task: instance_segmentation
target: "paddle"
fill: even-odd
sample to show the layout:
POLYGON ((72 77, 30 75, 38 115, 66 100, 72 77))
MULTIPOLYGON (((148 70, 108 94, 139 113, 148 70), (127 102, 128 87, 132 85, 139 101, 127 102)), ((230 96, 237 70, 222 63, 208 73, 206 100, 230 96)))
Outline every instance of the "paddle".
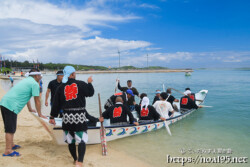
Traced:
POLYGON ((202 106, 204 108, 212 108, 213 106, 199 105, 202 106))
MULTIPOLYGON (((169 135, 172 136, 170 129, 166 120, 164 121, 165 127, 169 135)), ((162 111, 161 107, 159 107, 162 117, 164 116, 162 111)))
MULTIPOLYGON (((101 122, 100 132, 100 136, 102 149, 102 155, 105 155, 106 157, 107 153, 107 149, 106 134, 105 129, 103 125, 103 122, 101 122)), ((99 113, 101 118, 102 116, 102 111, 101 106, 100 93, 98 93, 99 108, 99 113)))
POLYGON ((117 92, 118 86, 119 78, 116 79, 115 90, 115 94, 117 92))
POLYGON ((165 127, 170 136, 172 136, 170 129, 168 125, 167 121, 164 121, 165 125, 165 127))
POLYGON ((162 86, 163 86, 163 92, 166 92, 164 82, 162 86))
POLYGON ((181 94, 185 96, 186 95, 182 92, 176 89, 172 88, 169 89, 172 89, 181 94))

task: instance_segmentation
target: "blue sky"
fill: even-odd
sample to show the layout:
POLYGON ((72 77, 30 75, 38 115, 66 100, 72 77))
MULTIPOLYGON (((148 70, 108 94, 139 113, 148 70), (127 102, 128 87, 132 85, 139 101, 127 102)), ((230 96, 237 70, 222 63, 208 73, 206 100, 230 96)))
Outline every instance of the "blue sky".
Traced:
POLYGON ((161 66, 173 68, 196 68, 205 67, 210 68, 217 67, 221 68, 236 67, 250 67, 250 2, 246 0, 216 0, 113 0, 66 0, 62 1, 56 0, 0 0, 0 54, 7 58, 24 61, 25 60, 33 61, 38 59, 44 63, 52 62, 57 63, 72 63, 88 65, 98 65, 118 67, 118 55, 117 51, 119 50, 121 55, 121 66, 130 65, 144 68, 147 64, 147 53, 149 56, 149 65, 154 66, 161 66))

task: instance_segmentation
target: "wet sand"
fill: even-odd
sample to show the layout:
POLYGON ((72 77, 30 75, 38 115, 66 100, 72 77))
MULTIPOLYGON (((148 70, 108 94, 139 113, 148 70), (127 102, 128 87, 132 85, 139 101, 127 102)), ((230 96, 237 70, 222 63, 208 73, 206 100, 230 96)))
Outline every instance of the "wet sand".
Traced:
MULTIPOLYGON (((0 166, 7 167, 27 167, 31 166, 46 167, 58 167, 73 166, 73 160, 68 150, 67 146, 61 146, 57 145, 53 139, 36 118, 30 113, 28 111, 27 107, 25 107, 18 116, 17 124, 17 130, 15 134, 14 140, 15 144, 19 144, 23 147, 17 151, 21 153, 20 157, 1 157, 0 166)), ((102 156, 101 151, 101 147, 98 143, 98 145, 87 145, 87 148, 84 160, 84 167, 137 167, 147 167, 150 166, 141 161, 132 157, 121 151, 116 151, 120 149, 118 148, 112 149, 112 147, 108 146, 108 156, 102 156)), ((5 135, 3 125, 2 117, 0 115, 0 153, 3 154, 5 147, 5 135)), ((0 99, 4 96, 5 92, 0 85, 0 99)))

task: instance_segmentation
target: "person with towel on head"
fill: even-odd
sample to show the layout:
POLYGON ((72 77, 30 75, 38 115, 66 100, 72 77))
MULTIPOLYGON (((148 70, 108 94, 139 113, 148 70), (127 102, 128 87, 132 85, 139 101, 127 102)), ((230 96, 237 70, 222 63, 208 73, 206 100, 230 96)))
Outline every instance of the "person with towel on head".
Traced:
POLYGON ((20 156, 19 152, 14 151, 22 146, 16 145, 15 146, 13 139, 14 139, 14 135, 16 131, 17 121, 17 116, 21 111, 24 107, 28 103, 32 96, 34 96, 34 99, 37 112, 39 117, 46 119, 48 118, 41 114, 41 104, 39 95, 40 91, 38 82, 41 78, 41 72, 37 69, 33 69, 28 73, 28 77, 19 82, 4 95, 0 102, 1 110, 4 126, 5 132, 5 136, 6 144, 5 151, 2 156, 9 156, 11 157, 16 156, 20 156))
POLYGON ((103 117, 97 118, 90 116, 86 109, 86 102, 85 98, 90 97, 94 95, 94 89, 92 83, 92 76, 87 79, 87 83, 75 79, 76 75, 74 67, 70 66, 66 66, 63 71, 64 75, 61 85, 57 89, 55 94, 51 111, 50 122, 55 125, 55 121, 54 118, 57 117, 61 109, 63 110, 62 127, 64 135, 64 141, 68 144, 68 148, 72 156, 77 167, 82 166, 86 148, 86 144, 88 140, 87 129, 88 129, 87 124, 87 119, 92 122, 99 122, 97 121, 103 122, 103 117), (78 158, 76 152, 76 141, 78 144, 78 158))
POLYGON ((181 112, 183 112, 187 111, 191 109, 195 109, 202 108, 202 106, 197 106, 195 102, 192 97, 192 92, 189 90, 187 90, 184 92, 185 96, 181 97, 180 102, 180 108, 181 112))
MULTIPOLYGON (((195 102, 198 101, 203 102, 203 100, 196 99, 195 95, 196 94, 191 92, 190 98, 195 102)), ((192 90, 190 88, 186 88, 185 91, 189 90, 190 91, 192 90)))
POLYGON ((135 104, 135 110, 137 111, 139 118, 139 123, 146 123, 156 121, 160 119, 162 120, 166 120, 165 118, 161 117, 159 113, 157 112, 153 106, 149 105, 149 99, 146 94, 145 93, 141 93, 146 95, 142 97, 141 102, 138 106, 138 104, 135 104))

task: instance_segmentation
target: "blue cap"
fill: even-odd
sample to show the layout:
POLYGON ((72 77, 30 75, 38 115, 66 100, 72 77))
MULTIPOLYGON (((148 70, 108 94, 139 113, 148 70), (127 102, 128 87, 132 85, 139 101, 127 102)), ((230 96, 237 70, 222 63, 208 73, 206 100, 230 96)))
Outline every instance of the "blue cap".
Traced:
POLYGON ((68 81, 68 77, 74 72, 75 72, 75 68, 71 66, 66 66, 63 71, 64 75, 62 82, 62 83, 66 83, 68 81))
POLYGON ((158 94, 163 93, 159 90, 158 90, 154 93, 158 94))
POLYGON ((129 88, 126 92, 126 93, 131 95, 134 96, 133 91, 130 89, 129 88))

